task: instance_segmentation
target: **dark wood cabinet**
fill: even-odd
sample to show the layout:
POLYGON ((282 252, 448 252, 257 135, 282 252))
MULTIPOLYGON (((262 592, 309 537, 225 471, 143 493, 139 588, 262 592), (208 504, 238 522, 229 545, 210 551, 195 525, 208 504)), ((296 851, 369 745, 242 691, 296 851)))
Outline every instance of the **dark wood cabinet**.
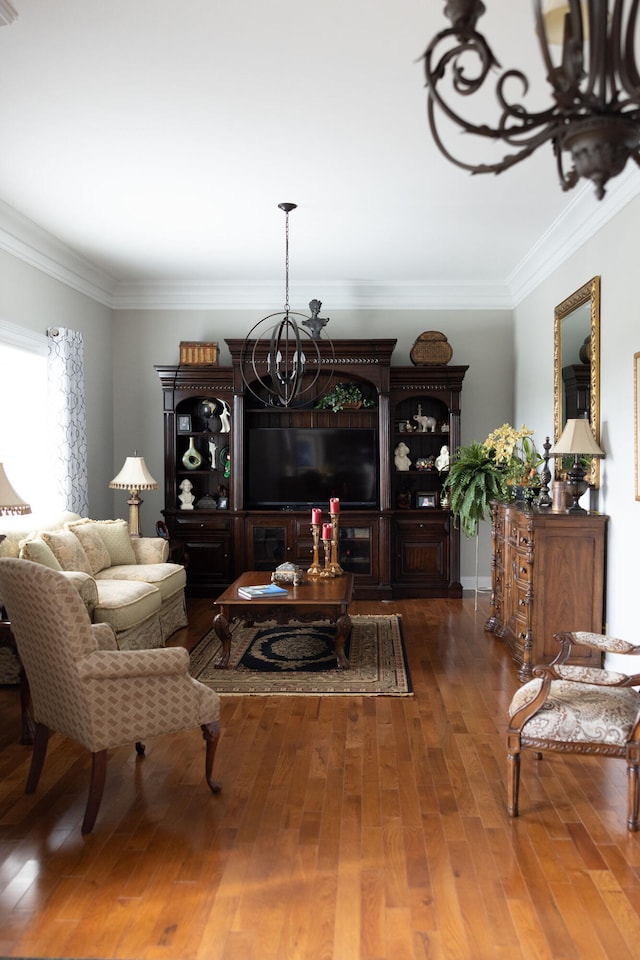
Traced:
MULTIPOLYGON (((530 680, 533 666, 552 661, 559 647, 553 637, 555 633, 580 630, 601 633, 604 628, 605 560, 607 517, 599 514, 555 514, 548 511, 526 509, 519 503, 496 504, 492 507, 492 585, 491 612, 485 628, 504 639, 510 646, 513 658, 520 666, 519 674, 522 680, 530 680)), ((591 648, 579 647, 570 663, 588 666, 601 666, 601 656, 591 648)))
MULTIPOLYGON (((391 359, 396 340, 363 340, 319 341, 322 365, 311 395, 301 407, 281 407, 259 400, 260 386, 248 382, 240 366, 244 340, 227 340, 232 360, 231 368, 208 365, 156 366, 163 392, 165 459, 165 519, 171 537, 185 551, 189 594, 212 597, 246 569, 272 571, 280 562, 291 561, 306 569, 311 563, 313 550, 310 509, 282 504, 280 508, 256 507, 251 498, 252 478, 249 445, 252 432, 303 430, 314 433, 339 431, 350 439, 360 432, 375 437, 376 458, 361 458, 360 462, 375 478, 375 505, 341 509, 339 525, 339 561, 344 570, 355 574, 356 597, 378 599, 418 596, 462 596, 459 574, 459 532, 454 529, 449 509, 440 500, 445 473, 431 466, 445 444, 452 452, 460 442, 460 394, 466 366, 391 367, 391 359), (337 381, 356 382, 368 404, 338 411, 318 409, 318 400, 337 381), (404 475, 395 469, 394 450, 402 437, 412 452, 412 469, 404 475), (182 509, 180 485, 186 478, 193 488, 194 509, 182 509), (418 415, 435 419, 435 430, 412 430, 418 415), (223 406, 229 411, 226 426, 218 414, 223 406), (405 508, 400 494, 407 488, 410 494, 405 508)), ((264 361, 258 348, 256 363, 264 361)))
POLYGON ((455 527, 442 491, 449 470, 441 469, 443 448, 452 456, 460 443, 461 390, 467 366, 443 366, 425 367, 392 367, 390 387, 390 468, 393 517, 392 532, 392 588, 394 597, 461 597, 459 531, 455 527), (397 469, 396 452, 402 443, 410 464, 409 469, 397 469))

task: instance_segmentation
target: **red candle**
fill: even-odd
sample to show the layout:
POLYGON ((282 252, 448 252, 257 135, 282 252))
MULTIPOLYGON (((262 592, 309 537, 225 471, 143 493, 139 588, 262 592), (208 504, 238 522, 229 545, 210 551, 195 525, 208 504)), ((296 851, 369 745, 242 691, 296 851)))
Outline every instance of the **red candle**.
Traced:
POLYGON ((322 510, 318 508, 313 508, 311 512, 311 521, 313 525, 322 523, 322 510))
POLYGON ((331 540, 332 534, 332 527, 330 523, 324 523, 322 527, 322 540, 331 540))
POLYGON ((338 498, 331 498, 329 503, 330 507, 330 514, 338 514, 340 511, 340 502, 338 498))

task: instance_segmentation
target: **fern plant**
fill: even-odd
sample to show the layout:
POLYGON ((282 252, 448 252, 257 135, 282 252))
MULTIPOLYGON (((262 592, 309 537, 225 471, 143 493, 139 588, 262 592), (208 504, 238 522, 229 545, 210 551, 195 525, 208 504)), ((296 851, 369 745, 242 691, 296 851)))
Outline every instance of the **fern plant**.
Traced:
POLYGON ((459 448, 450 466, 449 473, 443 486, 449 492, 450 506, 455 524, 460 526, 465 536, 472 539, 476 534, 479 521, 487 518, 492 500, 507 499, 507 485, 504 472, 496 462, 493 451, 488 451, 483 444, 475 442, 468 446, 459 448))

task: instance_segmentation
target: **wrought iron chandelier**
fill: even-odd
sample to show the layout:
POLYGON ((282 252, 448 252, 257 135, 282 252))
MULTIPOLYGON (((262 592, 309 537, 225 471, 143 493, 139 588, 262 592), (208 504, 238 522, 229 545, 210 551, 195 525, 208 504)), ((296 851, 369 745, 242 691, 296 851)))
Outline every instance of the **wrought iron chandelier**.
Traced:
POLYGON ((453 25, 437 34, 424 53, 430 130, 441 153, 456 165, 473 173, 500 173, 528 157, 541 145, 551 140, 563 190, 570 190, 582 176, 593 181, 597 198, 602 200, 607 182, 622 172, 630 156, 640 165, 640 78, 635 55, 635 38, 640 0, 533 0, 535 24, 548 81, 552 88, 553 105, 539 112, 529 112, 518 98, 529 93, 529 81, 520 69, 504 70, 496 79, 495 93, 500 113, 494 126, 469 121, 445 102, 445 97, 469 97, 482 88, 494 68, 502 69, 484 36, 476 30, 477 21, 487 8, 481 0, 447 0, 444 12, 453 25), (506 144, 510 152, 498 162, 473 164, 455 158, 444 144, 436 122, 438 110, 466 132, 506 144), (560 62, 554 64, 551 48, 560 43, 560 62), (572 166, 565 170, 564 153, 571 155, 572 166))
MULTIPOLYGON (((311 312, 311 317, 290 310, 289 299, 289 213, 298 206, 293 203, 281 203, 277 205, 285 214, 285 298, 284 311, 266 316, 253 326, 243 343, 240 354, 240 369, 245 386, 257 399, 268 404, 287 407, 302 404, 313 389, 322 371, 323 355, 318 342, 328 321, 318 316, 322 305, 319 300, 312 300, 309 305, 311 312), (315 354, 310 365, 302 344, 307 343, 307 351, 315 354), (303 318, 301 322, 308 330, 301 330, 296 318, 303 318), (314 366, 315 370, 310 373, 309 366, 314 366)), ((335 357, 331 340, 325 339, 329 346, 331 370, 335 357)))

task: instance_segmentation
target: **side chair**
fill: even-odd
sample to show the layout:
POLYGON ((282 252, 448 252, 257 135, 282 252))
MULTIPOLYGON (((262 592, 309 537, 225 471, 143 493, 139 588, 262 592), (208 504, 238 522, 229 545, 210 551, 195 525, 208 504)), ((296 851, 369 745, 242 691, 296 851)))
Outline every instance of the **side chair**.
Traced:
POLYGON ((139 650, 119 650, 109 624, 92 624, 80 594, 61 572, 27 560, 0 557, 0 596, 8 611, 19 655, 29 684, 35 728, 33 754, 25 792, 34 793, 44 764, 50 730, 60 732, 87 748, 92 754, 91 780, 81 833, 92 832, 104 792, 108 749, 135 741, 137 754, 144 755, 144 739, 200 726, 206 743, 205 776, 212 793, 220 792, 220 784, 211 778, 219 733, 220 698, 218 694, 189 675, 189 652, 181 647, 139 650))
POLYGON ((629 675, 605 669, 567 665, 573 644, 585 645, 604 652, 637 656, 640 652, 640 647, 614 637, 581 631, 555 634, 555 639, 560 643, 560 651, 550 665, 533 668, 534 678, 518 689, 510 703, 507 739, 508 770, 507 787, 507 807, 510 817, 518 816, 521 749, 534 750, 539 759, 544 751, 625 758, 627 767, 627 826, 630 831, 638 830, 639 806, 640 731, 640 694, 633 688, 640 684, 640 674, 629 675))

